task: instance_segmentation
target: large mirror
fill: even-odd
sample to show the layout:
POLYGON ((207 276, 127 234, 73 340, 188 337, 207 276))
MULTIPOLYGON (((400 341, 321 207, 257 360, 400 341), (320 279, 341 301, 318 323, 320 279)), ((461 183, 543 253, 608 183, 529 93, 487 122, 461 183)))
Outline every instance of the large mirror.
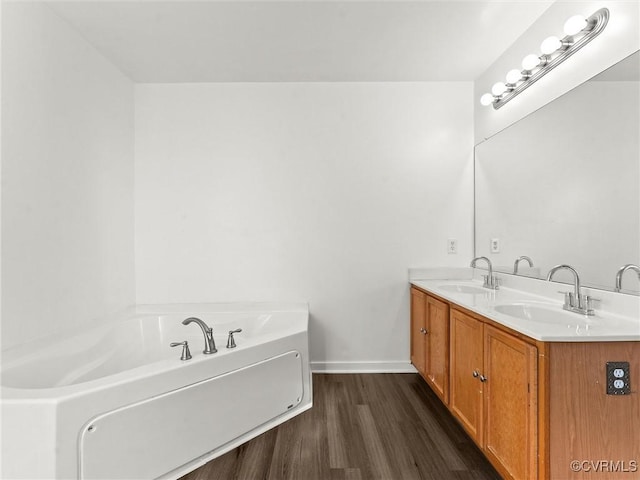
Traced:
MULTIPOLYGON (((513 273, 515 259, 524 256, 531 257, 533 268, 526 260, 520 261, 518 274, 544 278, 551 267, 562 263, 571 265, 578 271, 583 285, 613 291, 617 269, 626 264, 640 264, 640 55, 638 51, 629 57, 475 147, 475 255, 488 257, 498 271, 513 273)), ((634 271, 627 271, 623 278, 623 292, 639 294, 640 282, 634 271)), ((573 281, 571 276, 558 276, 558 280, 573 281)))

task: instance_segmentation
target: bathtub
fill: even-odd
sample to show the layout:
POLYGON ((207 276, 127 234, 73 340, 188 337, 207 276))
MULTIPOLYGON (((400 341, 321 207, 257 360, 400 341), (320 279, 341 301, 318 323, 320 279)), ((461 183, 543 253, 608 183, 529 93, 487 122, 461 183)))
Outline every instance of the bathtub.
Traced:
POLYGON ((312 389, 308 349, 308 308, 301 304, 208 304, 169 306, 140 306, 122 318, 55 340, 40 341, 3 352, 2 373, 2 478, 118 479, 177 478, 254 437, 312 407, 312 389), (191 316, 200 318, 213 328, 217 354, 203 355, 204 337, 197 324, 183 325, 182 320, 191 316), (187 340, 193 359, 181 361, 181 347, 170 348, 169 343, 187 340), (236 348, 226 349, 228 331, 238 328, 243 332, 235 334, 236 348))

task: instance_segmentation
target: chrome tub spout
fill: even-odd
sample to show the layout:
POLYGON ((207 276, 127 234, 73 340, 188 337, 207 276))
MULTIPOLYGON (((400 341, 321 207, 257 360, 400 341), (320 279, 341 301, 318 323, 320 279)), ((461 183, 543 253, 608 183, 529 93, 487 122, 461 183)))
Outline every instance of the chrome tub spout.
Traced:
POLYGON ((185 325, 192 323, 196 323, 201 329, 203 333, 205 341, 205 348, 203 351, 204 354, 212 354, 217 352, 213 335, 213 330, 205 322, 198 318, 194 317, 190 317, 181 322, 185 325))

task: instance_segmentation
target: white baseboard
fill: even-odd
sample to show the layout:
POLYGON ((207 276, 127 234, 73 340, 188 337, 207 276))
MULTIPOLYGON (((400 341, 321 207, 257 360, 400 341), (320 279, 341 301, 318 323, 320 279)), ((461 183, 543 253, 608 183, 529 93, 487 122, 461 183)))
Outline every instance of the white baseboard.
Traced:
POLYGON ((415 373, 417 372, 413 365, 409 362, 404 361, 388 362, 368 361, 370 362, 311 362, 310 366, 313 373, 415 373))

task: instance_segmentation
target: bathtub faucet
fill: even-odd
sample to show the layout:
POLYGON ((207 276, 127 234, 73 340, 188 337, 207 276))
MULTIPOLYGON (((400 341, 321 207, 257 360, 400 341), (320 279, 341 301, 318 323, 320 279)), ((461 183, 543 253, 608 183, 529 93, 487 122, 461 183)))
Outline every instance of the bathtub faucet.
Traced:
POLYGON ((198 324, 202 330, 203 334, 205 338, 205 348, 203 351, 204 354, 212 354, 217 352, 213 335, 213 331, 212 328, 208 327, 206 323, 200 319, 195 317, 190 317, 182 321, 183 325, 187 325, 193 322, 198 324))

